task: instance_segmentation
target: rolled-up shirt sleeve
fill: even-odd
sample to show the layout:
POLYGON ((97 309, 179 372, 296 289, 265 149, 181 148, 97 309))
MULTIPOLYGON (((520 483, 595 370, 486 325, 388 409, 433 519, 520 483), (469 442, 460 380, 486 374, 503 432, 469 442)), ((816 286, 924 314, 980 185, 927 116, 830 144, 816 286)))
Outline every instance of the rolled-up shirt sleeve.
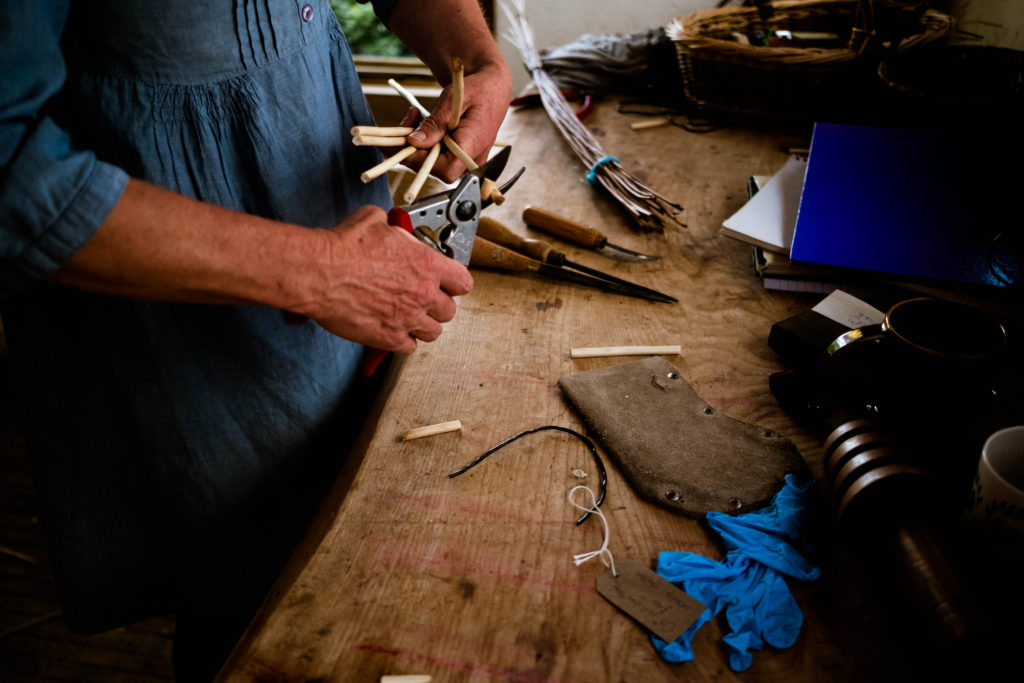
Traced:
POLYGON ((68 1, 0 2, 0 63, 5 71, 0 80, 0 268, 0 296, 10 296, 49 276, 91 238, 123 194, 128 178, 122 169, 99 160, 92 151, 76 149, 68 135, 43 113, 45 103, 57 93, 65 81, 66 69, 60 47, 60 37, 68 10, 68 1))

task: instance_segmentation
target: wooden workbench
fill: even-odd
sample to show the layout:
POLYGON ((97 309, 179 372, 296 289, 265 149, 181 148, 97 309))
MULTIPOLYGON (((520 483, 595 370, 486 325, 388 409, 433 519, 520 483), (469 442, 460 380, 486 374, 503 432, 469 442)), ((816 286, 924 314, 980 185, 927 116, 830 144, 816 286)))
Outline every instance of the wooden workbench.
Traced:
MULTIPOLYGON (((663 234, 638 234, 619 207, 586 184, 584 170, 540 109, 511 113, 499 138, 513 145, 509 170, 528 169, 503 206, 489 208, 487 214, 532 237, 519 217, 526 204, 540 206, 600 227, 618 244, 664 256, 651 264, 625 264, 561 243, 573 259, 677 296, 678 304, 651 303, 536 278, 476 271, 475 287, 442 337, 393 368, 398 374, 365 445, 353 456, 305 542, 221 674, 224 681, 377 681, 383 674, 431 674, 434 681, 892 680, 905 678, 902 638, 862 573, 841 546, 823 543, 816 558, 825 573, 817 583, 789 582, 806 619, 793 648, 755 652, 752 667, 741 675, 730 671, 721 639, 727 628, 721 619, 705 625, 694 639, 695 661, 674 665, 660 660, 646 632, 595 592, 595 578, 605 569, 597 559, 575 567, 571 556, 600 547, 603 531, 598 523, 574 524, 578 513, 566 500, 577 468, 592 472, 591 455, 575 439, 548 431, 520 441, 458 479, 446 475, 518 431, 553 424, 584 430, 555 383, 564 375, 635 360, 631 358, 570 359, 570 347, 680 344, 682 355, 668 358, 703 399, 729 416, 785 434, 796 444, 816 476, 821 474, 820 440, 782 412, 767 388, 769 375, 783 366, 765 343, 771 325, 815 303, 804 295, 767 292, 752 271, 750 247, 717 233, 723 220, 745 203, 747 176, 773 173, 783 164, 792 136, 732 127, 698 135, 670 126, 634 132, 609 103, 601 103, 586 123, 607 151, 651 187, 684 205, 686 229, 672 226, 663 234), (399 439, 409 428, 460 419, 463 431, 407 442, 399 439)), ((608 459, 607 512, 613 556, 654 566, 659 551, 686 551, 720 558, 721 550, 700 523, 640 500, 608 459)))

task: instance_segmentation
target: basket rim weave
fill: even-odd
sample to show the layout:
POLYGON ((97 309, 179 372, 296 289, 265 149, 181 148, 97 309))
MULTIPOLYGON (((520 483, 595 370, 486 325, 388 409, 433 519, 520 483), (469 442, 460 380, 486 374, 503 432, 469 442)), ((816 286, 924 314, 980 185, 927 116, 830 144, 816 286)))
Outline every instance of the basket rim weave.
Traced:
MULTIPOLYGON (((852 61, 863 54, 864 47, 874 36, 870 34, 860 36, 860 47, 856 49, 849 45, 835 48, 746 45, 732 40, 717 38, 712 35, 741 30, 763 22, 762 9, 758 7, 725 7, 698 11, 673 19, 665 28, 666 34, 674 43, 679 52, 695 58, 757 63, 764 65, 810 65, 852 61)), ((770 9, 775 20, 780 21, 794 17, 826 16, 843 8, 854 13, 863 0, 777 0, 761 6, 770 9)), ((946 35, 953 29, 954 21, 951 16, 934 9, 927 9, 920 17, 917 32, 903 38, 896 49, 902 50, 929 43, 946 35)))

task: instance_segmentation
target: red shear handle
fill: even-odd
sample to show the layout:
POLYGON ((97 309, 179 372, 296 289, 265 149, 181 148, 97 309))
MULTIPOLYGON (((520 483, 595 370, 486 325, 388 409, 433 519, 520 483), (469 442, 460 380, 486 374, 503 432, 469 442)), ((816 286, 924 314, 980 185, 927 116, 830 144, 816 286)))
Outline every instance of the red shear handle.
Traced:
MULTIPOLYGON (((372 376, 381 362, 391 353, 380 349, 371 348, 367 348, 362 367, 362 376, 367 377, 372 376)), ((411 234, 413 231, 412 221, 407 211, 401 207, 395 206, 388 212, 387 219, 389 224, 401 228, 411 234)))
POLYGON ((389 224, 401 228, 412 235, 413 227, 410 215, 404 208, 395 205, 389 212, 387 216, 387 220, 389 224))

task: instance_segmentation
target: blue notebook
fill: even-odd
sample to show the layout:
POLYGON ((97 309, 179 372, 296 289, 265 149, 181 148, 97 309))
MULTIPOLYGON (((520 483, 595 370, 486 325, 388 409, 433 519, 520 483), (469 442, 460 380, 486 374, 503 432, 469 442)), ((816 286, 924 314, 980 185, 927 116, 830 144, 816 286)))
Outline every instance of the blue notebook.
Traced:
POLYGON ((815 125, 790 256, 792 260, 870 271, 925 280, 996 286, 1020 285, 1024 195, 1020 134, 1008 135, 992 131, 947 132, 917 131, 819 123, 815 125))

